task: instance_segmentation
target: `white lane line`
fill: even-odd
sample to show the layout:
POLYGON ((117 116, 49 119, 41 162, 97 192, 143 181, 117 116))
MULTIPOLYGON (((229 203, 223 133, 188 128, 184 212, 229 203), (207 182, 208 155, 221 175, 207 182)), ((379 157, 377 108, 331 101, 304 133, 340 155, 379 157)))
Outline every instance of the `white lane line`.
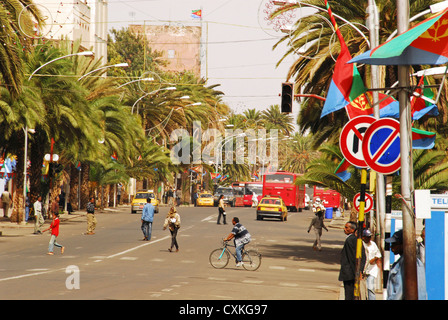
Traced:
MULTIPOLYGON (((128 249, 123 251, 106 257, 106 259, 115 258, 115 257, 123 255, 136 250, 155 243, 171 238, 171 236, 170 235, 156 240, 150 240, 150 241, 132 248, 128 249)), ((185 231, 190 229, 194 226, 190 226, 190 227, 185 228, 181 231, 185 231)))
POLYGON ((65 270, 65 268, 60 269, 50 270, 46 271, 38 272, 27 274, 16 276, 0 279, 0 282, 4 281, 20 279, 30 277, 39 275, 46 274, 58 271, 65 270))

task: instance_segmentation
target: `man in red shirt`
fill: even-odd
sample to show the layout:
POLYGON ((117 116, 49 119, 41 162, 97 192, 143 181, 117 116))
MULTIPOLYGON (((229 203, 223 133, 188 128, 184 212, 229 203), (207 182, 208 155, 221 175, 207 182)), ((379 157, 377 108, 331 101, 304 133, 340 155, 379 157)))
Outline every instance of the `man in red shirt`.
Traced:
POLYGON ((59 217, 59 213, 57 212, 53 212, 53 220, 49 228, 45 229, 43 232, 47 231, 51 229, 51 237, 49 243, 48 251, 48 255, 54 255, 53 250, 54 246, 60 247, 61 249, 61 254, 63 254, 65 249, 65 247, 56 242, 56 238, 58 237, 59 233, 59 222, 60 224, 59 217))

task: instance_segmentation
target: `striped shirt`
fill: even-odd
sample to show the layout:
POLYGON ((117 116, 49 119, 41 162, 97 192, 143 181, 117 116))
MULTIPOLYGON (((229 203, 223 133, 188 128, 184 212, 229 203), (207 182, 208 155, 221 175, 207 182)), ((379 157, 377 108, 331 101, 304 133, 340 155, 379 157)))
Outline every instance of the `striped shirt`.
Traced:
POLYGON ((246 244, 250 242, 251 238, 251 236, 247 229, 242 225, 239 223, 237 223, 232 230, 231 233, 234 234, 235 238, 235 244, 236 246, 240 246, 242 244, 246 244))

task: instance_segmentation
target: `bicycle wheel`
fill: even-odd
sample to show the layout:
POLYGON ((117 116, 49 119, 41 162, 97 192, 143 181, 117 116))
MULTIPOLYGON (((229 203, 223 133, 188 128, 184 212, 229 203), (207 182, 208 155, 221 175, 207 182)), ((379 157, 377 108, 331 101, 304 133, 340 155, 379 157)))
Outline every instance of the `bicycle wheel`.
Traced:
POLYGON ((212 251, 209 257, 209 261, 211 265, 215 268, 220 269, 226 267, 230 259, 230 255, 229 254, 224 248, 219 248, 221 249, 216 249, 212 251))
POLYGON ((261 263, 261 254, 254 250, 248 250, 244 252, 242 257, 243 261, 243 266, 246 270, 250 271, 254 271, 258 269, 260 267, 261 263))

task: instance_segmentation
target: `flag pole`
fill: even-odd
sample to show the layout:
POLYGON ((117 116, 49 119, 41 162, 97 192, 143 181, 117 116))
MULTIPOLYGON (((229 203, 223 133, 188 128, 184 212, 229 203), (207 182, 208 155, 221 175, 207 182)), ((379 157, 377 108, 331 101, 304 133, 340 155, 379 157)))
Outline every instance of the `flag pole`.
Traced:
MULTIPOLYGON (((412 201, 413 183, 413 168, 411 144, 412 143, 411 126, 411 114, 410 103, 406 89, 401 89, 399 93, 400 115, 400 140, 401 162, 401 191, 403 199, 402 207, 403 223, 403 248, 404 270, 404 298, 407 300, 418 300, 417 275, 415 236, 415 224, 413 212, 408 209, 413 207, 412 201)), ((396 0, 397 8, 397 25, 398 35, 407 31, 409 26, 409 0, 396 0)), ((398 74, 399 86, 402 88, 408 88, 410 84, 409 75, 410 66, 401 64, 398 68, 398 74)))
POLYGON ((355 267, 356 265, 355 278, 355 287, 354 292, 355 300, 361 300, 360 293, 360 282, 362 273, 360 272, 363 270, 364 266, 361 265, 362 259, 362 251, 364 250, 362 240, 362 235, 364 226, 365 216, 365 198, 367 178, 367 169, 362 167, 361 172, 361 183, 359 211, 358 218, 357 236, 356 255, 356 262, 355 267))

